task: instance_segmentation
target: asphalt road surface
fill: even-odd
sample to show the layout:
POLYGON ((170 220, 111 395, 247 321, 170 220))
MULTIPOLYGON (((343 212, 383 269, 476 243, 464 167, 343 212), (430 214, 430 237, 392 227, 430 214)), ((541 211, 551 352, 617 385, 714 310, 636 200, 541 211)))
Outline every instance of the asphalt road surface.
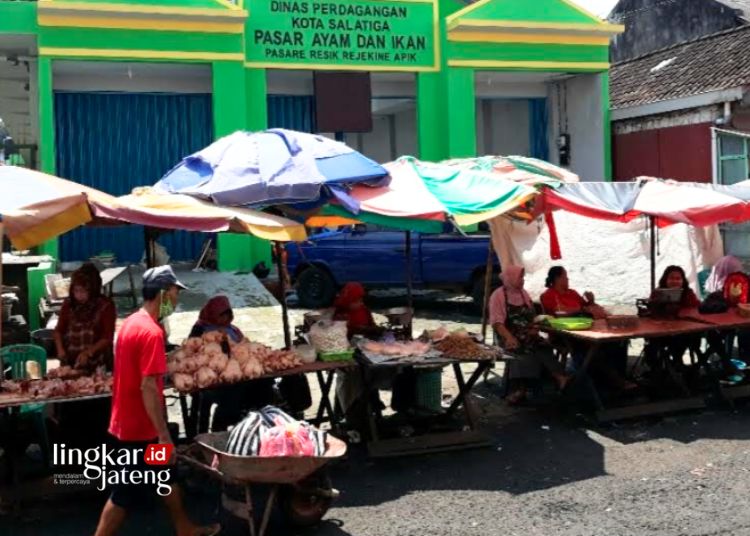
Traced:
MULTIPOLYGON (((474 401, 481 413, 481 428, 493 438, 489 448, 386 460, 368 460, 361 446, 352 447, 347 458, 331 468, 333 483, 343 493, 319 527, 302 531, 290 529, 275 515, 270 535, 363 536, 496 535, 509 536, 750 536, 750 406, 741 406, 734 410, 723 408, 603 427, 591 425, 579 416, 556 412, 553 408, 509 410, 502 401, 495 378, 488 384, 479 384, 474 401)), ((16 514, 0 514, 0 536, 76 536, 92 534, 105 496, 97 493, 71 493, 46 496, 43 488, 33 485, 18 490, 29 497, 16 514)), ((187 482, 189 509, 194 518, 206 522, 216 520, 219 489, 215 482, 192 475, 187 482)), ((120 534, 124 536, 143 536, 172 534, 165 511, 159 508, 134 513, 120 534)), ((431 327, 431 322, 453 320, 476 326, 476 320, 449 305, 446 310, 425 319, 423 328, 431 327)), ((226 535, 248 534, 246 525, 224 523, 226 535)), ((258 488, 256 496, 262 497, 264 490, 258 488)))
MULTIPOLYGON (((451 535, 667 536, 750 535, 750 512, 747 508, 750 470, 750 408, 705 412, 602 428, 582 426, 577 419, 530 409, 508 412, 490 400, 492 389, 480 389, 484 429, 494 437, 490 448, 417 457, 371 461, 357 448, 331 471, 335 485, 343 494, 318 528, 295 532, 276 521, 272 533, 278 535, 362 536, 451 535)), ((96 494, 77 494, 27 501, 19 514, 0 516, 0 534, 18 536, 75 536, 92 533, 104 497, 96 494)), ((211 482, 193 478, 189 485, 191 512, 204 522, 215 518, 217 490, 211 482)), ((125 535, 170 534, 167 517, 161 509, 134 514, 121 533, 125 535)), ((245 534, 243 525, 228 526, 225 534, 245 534)))

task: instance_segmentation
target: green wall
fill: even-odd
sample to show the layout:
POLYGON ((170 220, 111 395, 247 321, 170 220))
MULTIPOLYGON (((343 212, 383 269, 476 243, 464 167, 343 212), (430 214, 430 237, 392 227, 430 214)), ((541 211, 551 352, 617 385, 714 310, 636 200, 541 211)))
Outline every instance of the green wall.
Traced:
MULTIPOLYGON (((239 129, 260 130, 267 127, 267 86, 265 69, 247 67, 241 59, 226 55, 246 56, 249 39, 244 34, 140 30, 38 27, 36 17, 37 2, 4 2, 0 1, 0 32, 37 33, 41 54, 38 65, 41 169, 50 173, 55 173, 54 118, 52 87, 52 58, 65 58, 66 49, 90 49, 94 59, 105 61, 152 62, 209 62, 213 67, 213 92, 214 136, 218 138, 239 129), (194 53, 194 59, 174 58, 174 51, 194 53), (108 56, 112 50, 118 50, 116 59, 108 56), (199 60, 213 54, 219 59, 199 60), (146 59, 134 56, 155 55, 146 59)), ((455 0, 438 0, 438 23, 439 71, 416 73, 418 152, 422 159, 435 161, 447 158, 473 156, 477 153, 475 92, 475 67, 467 67, 473 62, 495 61, 605 64, 608 60, 607 46, 518 43, 480 43, 447 41, 446 17, 466 7, 466 3, 455 0), (451 60, 463 62, 461 66, 448 66, 451 60)), ((466 19, 543 22, 598 25, 597 21, 560 0, 536 0, 533 4, 525 0, 494 0, 465 15, 466 19)), ((268 243, 249 236, 222 234, 218 240, 220 270, 251 270, 258 262, 265 261, 270 265, 270 247, 268 243)), ((602 84, 603 108, 605 131, 605 178, 611 175, 607 78, 606 72, 602 84)), ((601 69, 584 67, 565 67, 561 72, 597 72, 601 69)), ((39 248, 44 252, 57 255, 56 241, 39 248)), ((212 0, 191 0, 190 6, 213 5, 212 0)), ((267 0, 245 0, 251 17, 254 3, 267 0)), ((187 5, 176 0, 164 0, 171 5, 187 5)), ((146 0, 131 0, 135 4, 154 4, 146 0)), ((534 70, 534 65, 511 70, 534 70)), ((544 71, 556 71, 548 67, 544 71)))

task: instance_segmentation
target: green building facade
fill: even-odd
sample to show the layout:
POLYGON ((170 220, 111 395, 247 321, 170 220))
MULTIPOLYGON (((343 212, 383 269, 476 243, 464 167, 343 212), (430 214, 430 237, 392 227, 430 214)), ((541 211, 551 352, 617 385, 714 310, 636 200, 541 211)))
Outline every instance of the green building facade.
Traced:
MULTIPOLYGON (((311 72, 322 70, 371 72, 374 112, 380 120, 372 133, 346 133, 346 142, 380 161, 407 151, 429 161, 494 152, 524 152, 560 163, 559 140, 570 150, 570 167, 587 180, 609 179, 611 169, 608 109, 608 47, 610 38, 624 28, 603 22, 567 0, 480 0, 471 4, 450 0, 247 0, 234 3, 227 0, 56 0, 18 1, 0 0, 0 113, 22 147, 30 149, 25 159, 30 165, 111 191, 127 161, 156 158, 161 143, 178 151, 240 129, 255 130, 273 126, 304 124, 301 115, 310 114, 311 72), (118 132, 116 106, 136 95, 204 95, 203 105, 188 100, 143 102, 145 119, 163 114, 162 106, 175 108, 173 124, 155 134, 118 132), (98 137, 129 148, 97 164, 97 154, 88 154, 79 126, 90 133, 95 124, 102 128, 98 137), (116 100, 72 100, 71 94, 106 95, 116 100), (91 166, 73 172, 75 159, 91 161, 91 166), (195 116, 208 113, 207 123, 195 116), (103 171, 111 163, 112 173, 103 171)), ((222 236, 219 240, 219 265, 224 270, 247 269, 269 256, 268 248, 246 237, 222 236)), ((160 176, 142 176, 141 185, 155 182, 160 176)))

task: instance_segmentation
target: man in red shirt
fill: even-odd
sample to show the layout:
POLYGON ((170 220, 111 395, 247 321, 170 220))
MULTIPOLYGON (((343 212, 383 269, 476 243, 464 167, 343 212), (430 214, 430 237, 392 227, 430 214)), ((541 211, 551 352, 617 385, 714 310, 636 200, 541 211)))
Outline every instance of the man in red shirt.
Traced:
MULTIPOLYGON (((166 444, 172 443, 166 420, 163 392, 163 377, 167 372, 164 330, 159 322, 174 311, 181 288, 185 289, 169 265, 147 270, 143 277, 143 307, 125 320, 118 334, 115 350, 112 408, 109 431, 114 438, 115 448, 145 451, 146 446, 153 443, 166 444)), ((150 494, 141 486, 124 484, 114 487, 101 515, 95 536, 107 536, 115 534, 125 520, 127 511, 140 503, 145 496, 155 494, 153 489, 150 494)), ((163 497, 172 519, 178 536, 204 536, 218 533, 218 527, 198 527, 191 522, 182 503, 182 495, 178 487, 173 484, 171 493, 163 497)), ((144 462, 137 469, 148 469, 144 462)))

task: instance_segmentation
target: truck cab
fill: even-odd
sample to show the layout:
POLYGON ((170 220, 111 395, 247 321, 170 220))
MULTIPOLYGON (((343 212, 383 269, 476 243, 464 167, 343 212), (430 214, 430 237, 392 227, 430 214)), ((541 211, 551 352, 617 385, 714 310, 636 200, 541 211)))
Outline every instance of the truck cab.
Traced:
MULTIPOLYGON (((369 289, 405 286, 407 280, 406 233, 369 224, 341 227, 336 230, 312 230, 308 242, 288 245, 288 268, 295 284, 300 305, 307 308, 318 308, 330 306, 340 286, 350 281, 358 281, 369 289)), ((469 294, 481 305, 484 287, 484 280, 490 243, 489 229, 484 225, 469 233, 459 233, 448 223, 441 234, 424 234, 411 231, 411 268, 413 288, 446 290, 469 294)), ((499 274, 499 266, 495 261, 492 273, 499 274)))

